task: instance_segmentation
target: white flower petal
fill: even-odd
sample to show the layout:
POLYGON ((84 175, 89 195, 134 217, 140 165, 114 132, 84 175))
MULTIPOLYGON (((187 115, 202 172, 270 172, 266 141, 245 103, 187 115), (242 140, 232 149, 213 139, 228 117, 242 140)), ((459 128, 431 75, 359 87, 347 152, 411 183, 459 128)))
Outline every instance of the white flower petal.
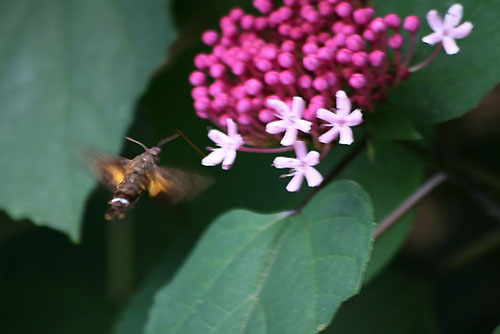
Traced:
POLYGON ((352 126, 356 126, 362 123, 363 121, 363 116, 360 109, 357 109, 355 110, 344 118, 346 125, 352 127, 352 126))
POLYGON ((459 48, 456 43, 454 39, 450 37, 445 36, 443 39, 443 45, 445 52, 449 55, 453 55, 458 53, 460 49, 459 48))
POLYGON ((338 137, 339 133, 339 131, 337 127, 334 127, 319 137, 318 139, 321 143, 325 143, 326 144, 330 143, 338 137))
POLYGON ((443 22, 439 14, 436 10, 431 10, 426 14, 427 21, 432 30, 436 32, 442 32, 443 30, 443 22))
POLYGON ((281 145, 286 146, 290 146, 294 144, 296 140, 298 131, 295 127, 288 127, 285 132, 285 134, 281 141, 280 140, 281 145))
POLYGON ((299 166, 300 166, 300 162, 298 159, 285 157, 276 157, 273 161, 273 165, 274 167, 279 169, 288 168, 295 168, 299 166))
POLYGON ((305 142, 301 141, 297 141, 294 143, 294 147, 297 159, 300 160, 301 160, 306 156, 307 152, 307 148, 305 142))
POLYGON ((294 98, 293 96, 292 108, 291 112, 296 118, 300 118, 303 116, 305 108, 305 102, 301 97, 295 96, 294 98))
POLYGON ((287 191, 291 192, 295 192, 299 190, 302 184, 303 180, 304 177, 302 173, 296 173, 288 184, 286 188, 287 191))
POLYGON ((467 37, 471 32, 473 28, 473 27, 472 23, 468 22, 466 22, 462 24, 454 29, 453 30, 449 36, 455 39, 461 39, 467 37))
POLYGON ((323 180, 322 176, 315 168, 311 167, 306 167, 304 174, 307 181, 308 186, 313 187, 320 185, 323 180))
POLYGON ((310 151, 302 160, 305 165, 310 166, 314 166, 318 164, 319 164, 320 153, 316 151, 310 151))
POLYGON ((272 134, 277 134, 283 132, 287 129, 287 124, 288 122, 284 120, 277 120, 279 121, 274 121, 267 124, 266 127, 266 132, 272 134))
POLYGON ((455 27, 458 25, 462 18, 463 14, 463 6, 459 4, 453 4, 449 9, 444 19, 444 25, 446 28, 450 28, 455 27))
POLYGON ((340 127, 339 130, 340 136, 339 143, 341 144, 350 145, 352 144, 354 140, 353 137, 353 133, 350 127, 340 127))
POLYGON ((274 99, 268 99, 267 102, 268 106, 275 110, 279 113, 283 115, 286 115, 290 113, 290 109, 288 105, 284 102, 280 100, 274 99))
POLYGON ((226 121, 227 124, 228 136, 231 138, 235 137, 237 134, 237 126, 235 122, 230 118, 229 117, 226 121))
POLYGON ((226 155, 226 150, 222 148, 219 148, 214 150, 208 155, 202 159, 202 165, 207 166, 214 166, 222 162, 224 159, 226 155))
POLYGON ((294 122, 296 128, 301 131, 305 133, 309 133, 311 129, 312 124, 310 121, 302 120, 304 119, 299 119, 294 122))
POLYGON ((434 45, 439 43, 443 40, 443 36, 442 33, 435 32, 422 38, 422 42, 426 43, 427 44, 434 45))
POLYGON ((230 143, 230 138, 224 133, 218 130, 214 129, 213 129, 209 131, 208 136, 213 142, 219 146, 224 146, 230 143))
POLYGON ((333 112, 323 108, 321 108, 317 110, 316 117, 327 122, 331 124, 334 123, 340 119, 340 117, 338 116, 333 112))
POLYGON ((351 111, 351 102, 344 91, 340 90, 336 92, 336 103, 337 115, 341 116, 345 116, 349 114, 351 111))
POLYGON ((222 163, 222 168, 225 170, 227 170, 231 168, 233 164, 236 157, 236 150, 227 149, 225 153, 225 157, 222 163))

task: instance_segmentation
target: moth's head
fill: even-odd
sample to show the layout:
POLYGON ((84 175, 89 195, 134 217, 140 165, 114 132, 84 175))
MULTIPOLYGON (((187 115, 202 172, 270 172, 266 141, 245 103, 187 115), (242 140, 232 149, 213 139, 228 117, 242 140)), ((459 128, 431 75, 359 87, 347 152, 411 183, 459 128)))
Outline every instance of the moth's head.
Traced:
POLYGON ((158 156, 161 151, 161 148, 157 146, 153 146, 155 147, 152 147, 146 150, 150 153, 155 156, 158 156))

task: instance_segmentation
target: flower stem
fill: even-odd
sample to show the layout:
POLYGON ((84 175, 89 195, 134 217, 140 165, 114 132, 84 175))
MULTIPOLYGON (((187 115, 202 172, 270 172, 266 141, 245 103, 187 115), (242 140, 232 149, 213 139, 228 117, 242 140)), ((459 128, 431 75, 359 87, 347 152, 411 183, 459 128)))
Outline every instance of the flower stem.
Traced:
POLYGON ((438 172, 429 179, 419 188, 394 210, 381 221, 377 226, 374 233, 374 237, 377 239, 381 237, 385 233, 409 211, 413 208, 433 190, 438 186, 448 179, 448 175, 443 172, 438 172))
POLYGON ((409 68, 409 72, 413 73, 419 70, 426 66, 439 54, 442 48, 442 44, 440 43, 428 57, 423 61, 419 64, 413 66, 409 68))
POLYGON ((264 149, 258 148, 242 147, 238 148, 238 151, 244 152, 255 153, 279 153, 284 152, 291 151, 294 149, 293 146, 290 146, 286 147, 274 148, 264 149))

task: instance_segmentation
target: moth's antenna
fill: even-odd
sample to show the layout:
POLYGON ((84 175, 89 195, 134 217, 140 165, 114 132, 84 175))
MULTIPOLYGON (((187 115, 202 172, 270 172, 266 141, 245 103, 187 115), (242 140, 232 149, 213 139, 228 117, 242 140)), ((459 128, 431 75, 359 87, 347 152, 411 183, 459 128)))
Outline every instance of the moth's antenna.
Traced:
POLYGON ((141 146, 142 147, 146 150, 148 150, 148 148, 142 143, 136 140, 129 137, 125 137, 125 139, 126 139, 141 146))
POLYGON ((165 138, 159 142, 156 146, 156 147, 160 147, 174 139, 175 139, 180 136, 178 135, 180 134, 176 133, 172 135, 166 138, 165 138))
POLYGON ((179 129, 175 129, 175 130, 179 136, 180 135, 202 158, 206 156, 191 140, 180 130, 179 129))

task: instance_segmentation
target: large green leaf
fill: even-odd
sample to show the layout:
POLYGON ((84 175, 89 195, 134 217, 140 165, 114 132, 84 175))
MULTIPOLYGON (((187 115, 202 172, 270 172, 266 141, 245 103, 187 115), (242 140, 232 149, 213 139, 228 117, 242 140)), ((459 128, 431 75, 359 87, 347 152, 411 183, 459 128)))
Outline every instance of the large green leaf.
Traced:
POLYGON ((244 331, 254 333, 313 333, 325 328, 331 320, 340 303, 358 291, 369 256, 373 228, 373 215, 369 197, 357 184, 349 181, 339 181, 325 188, 298 214, 287 212, 263 215, 241 210, 234 210, 220 217, 212 224, 173 281, 158 292, 146 329, 146 333, 232 333, 244 331))
POLYGON ((429 289, 424 285, 394 272, 388 272, 380 276, 364 288, 361 293, 345 303, 332 324, 324 333, 329 334, 344 334, 359 333, 382 334, 427 334, 436 333, 436 325, 430 311, 431 306, 429 289))
POLYGON ((494 330, 493 334, 500 334, 500 325, 494 330))
MULTIPOLYGON (((464 7, 464 21, 471 21, 474 25, 474 29, 467 38, 456 41, 461 49, 457 55, 448 56, 443 52, 428 66, 415 74, 392 92, 389 98, 390 102, 404 113, 408 113, 414 118, 421 122, 441 122, 458 117, 478 105, 479 101, 500 81, 500 67, 497 62, 500 57, 500 21, 497 16, 500 11, 500 0, 465 0, 460 2, 464 7)), ((376 1, 377 15, 393 12, 403 15, 419 15, 422 19, 424 28, 419 35, 420 38, 431 32, 425 21, 425 13, 432 9, 437 9, 443 16, 454 1, 445 0, 410 0, 408 1, 376 1)), ((415 64, 421 61, 434 49, 425 43, 417 42, 417 54, 414 61, 415 64)))
POLYGON ((123 136, 132 118, 134 102, 144 88, 152 71, 159 65, 174 34, 170 25, 165 1, 113 0, 56 0, 46 1, 22 0, 0 2, 0 102, 0 156, 0 205, 15 219, 29 218, 37 224, 45 225, 66 233, 78 241, 80 221, 86 197, 94 183, 83 173, 77 154, 82 147, 90 145, 116 153, 123 142, 123 136))

